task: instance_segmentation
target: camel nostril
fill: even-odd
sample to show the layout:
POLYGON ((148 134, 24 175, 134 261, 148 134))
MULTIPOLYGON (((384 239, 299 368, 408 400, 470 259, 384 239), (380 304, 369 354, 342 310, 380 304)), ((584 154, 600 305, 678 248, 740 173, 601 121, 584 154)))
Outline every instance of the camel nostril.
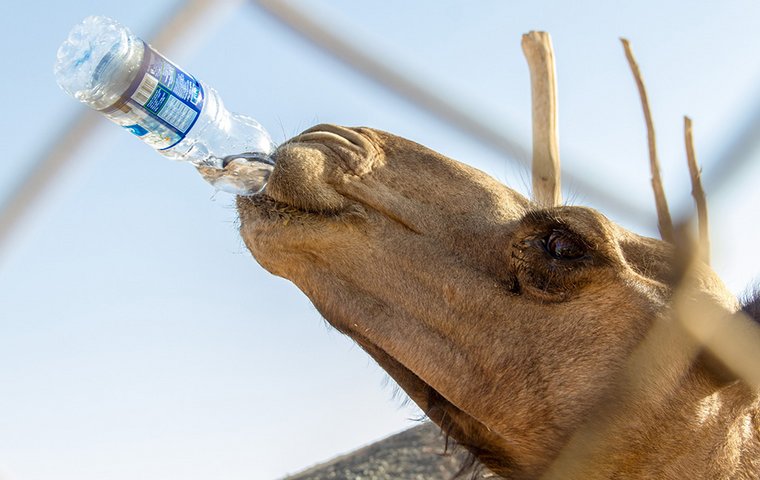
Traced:
POLYGON ((322 144, 296 141, 284 143, 277 151, 273 163, 275 164, 264 193, 277 201, 309 212, 335 212, 343 209, 346 205, 346 199, 336 191, 335 186, 340 180, 341 172, 331 150, 324 148, 322 144))
POLYGON ((330 157, 329 161, 339 168, 345 173, 353 175, 362 176, 372 170, 382 156, 381 150, 368 134, 356 128, 350 128, 327 124, 321 124, 306 130, 286 143, 285 146, 300 145, 305 146, 309 145, 322 150, 330 157))

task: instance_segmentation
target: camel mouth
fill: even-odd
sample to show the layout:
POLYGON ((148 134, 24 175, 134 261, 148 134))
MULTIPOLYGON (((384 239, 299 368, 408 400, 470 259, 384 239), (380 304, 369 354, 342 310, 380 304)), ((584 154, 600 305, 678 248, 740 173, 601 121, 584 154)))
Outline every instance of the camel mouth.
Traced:
POLYGON ((264 192, 251 196, 237 196, 238 209, 241 213, 241 222, 247 225, 256 227, 260 229, 271 229, 277 227, 285 227, 301 225, 305 223, 313 224, 319 222, 332 222, 366 217, 366 213, 362 205, 355 203, 348 204, 339 210, 317 210, 306 208, 276 199, 264 192))
POLYGON ((320 222, 332 222, 339 220, 354 219, 358 216, 364 218, 373 205, 363 200, 363 195, 354 195, 350 190, 351 185, 359 183, 374 167, 380 154, 379 147, 373 140, 372 135, 367 129, 342 127, 333 125, 317 125, 296 136, 279 146, 272 156, 275 164, 266 187, 257 195, 237 199, 242 223, 256 223, 255 228, 271 229, 307 223, 310 227, 320 222))

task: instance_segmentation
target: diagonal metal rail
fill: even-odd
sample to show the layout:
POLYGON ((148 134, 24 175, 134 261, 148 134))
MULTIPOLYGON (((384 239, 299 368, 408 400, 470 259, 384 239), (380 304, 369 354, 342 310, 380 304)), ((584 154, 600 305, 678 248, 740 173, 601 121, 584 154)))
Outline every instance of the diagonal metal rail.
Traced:
POLYGON ((743 166, 755 159, 760 148, 760 96, 755 101, 751 116, 741 126, 736 128, 737 133, 724 147, 712 163, 712 172, 703 179, 706 191, 716 192, 722 188, 731 180, 742 173, 743 166))
MULTIPOLYGON (((419 83, 391 65, 367 54, 353 42, 339 36, 327 26, 322 24, 285 0, 251 0, 251 4, 258 7, 272 18, 303 39, 319 48, 355 71, 439 120, 481 142, 509 160, 529 168, 530 155, 527 148, 520 141, 497 128, 483 121, 475 114, 459 107, 425 85, 419 83)), ((605 204, 609 210, 636 220, 643 224, 653 224, 654 218, 651 212, 596 186, 587 179, 564 171, 562 179, 591 201, 605 204)))

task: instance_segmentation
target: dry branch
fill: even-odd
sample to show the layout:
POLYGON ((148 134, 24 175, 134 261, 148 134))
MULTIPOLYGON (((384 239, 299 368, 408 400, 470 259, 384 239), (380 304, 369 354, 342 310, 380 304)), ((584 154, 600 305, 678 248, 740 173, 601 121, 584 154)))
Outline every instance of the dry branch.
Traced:
POLYGON ((684 130, 687 159, 690 175, 692 188, 691 192, 696 204, 698 221, 699 233, 700 256, 703 261, 708 264, 710 263, 710 247, 709 230, 706 195, 702 186, 700 170, 697 163, 693 141, 692 128, 692 123, 691 118, 684 116, 684 130))
POLYGON ((522 48, 530 70, 532 99, 533 148, 532 173, 533 198, 541 205, 547 207, 558 206, 561 202, 560 177, 560 164, 558 147, 556 75, 553 50, 549 33, 532 31, 522 36, 522 48))
POLYGON ((652 185, 654 193, 658 217, 658 226, 662 239, 673 244, 675 239, 673 225, 663 187, 661 178, 659 162, 656 149, 655 132, 647 94, 639 68, 627 39, 620 38, 625 50, 626 57, 635 79, 639 93, 645 118, 648 135, 648 141, 650 160, 650 166, 652 178, 652 185))

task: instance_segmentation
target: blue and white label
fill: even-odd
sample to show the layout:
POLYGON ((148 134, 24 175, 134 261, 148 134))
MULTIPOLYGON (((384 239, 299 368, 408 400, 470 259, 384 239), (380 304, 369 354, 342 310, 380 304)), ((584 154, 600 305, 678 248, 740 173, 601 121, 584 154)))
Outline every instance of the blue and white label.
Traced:
POLYGON ((193 77, 155 51, 145 43, 145 47, 142 65, 133 83, 117 103, 103 111, 108 117, 139 136, 155 149, 169 149, 184 139, 197 120, 203 107, 204 95, 202 84, 193 77))
POLYGON ((142 137, 149 133, 148 130, 147 130, 138 124, 134 124, 130 125, 127 125, 123 127, 128 130, 133 134, 139 137, 142 137))

